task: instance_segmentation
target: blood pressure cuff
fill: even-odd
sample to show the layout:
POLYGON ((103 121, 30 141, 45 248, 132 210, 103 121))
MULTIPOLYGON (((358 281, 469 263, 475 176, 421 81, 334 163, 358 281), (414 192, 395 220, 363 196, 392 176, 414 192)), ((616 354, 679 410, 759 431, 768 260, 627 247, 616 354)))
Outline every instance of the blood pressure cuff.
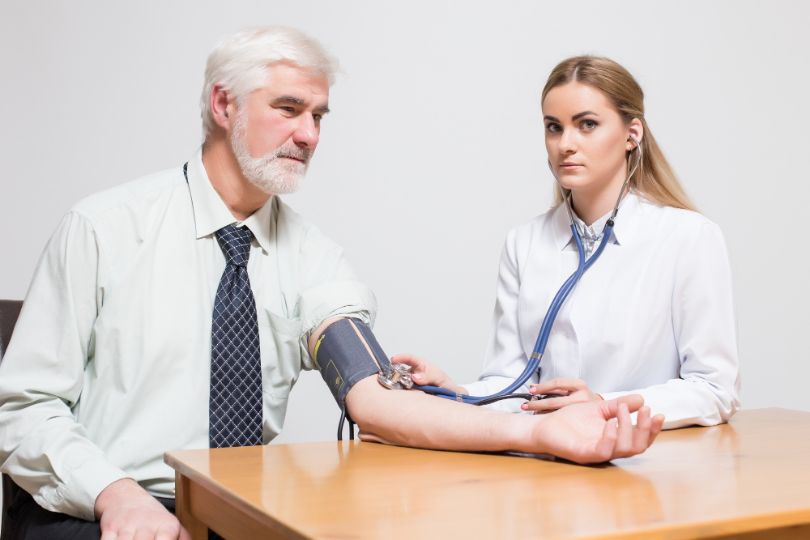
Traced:
POLYGON ((366 377, 389 371, 390 362, 368 325, 358 319, 344 318, 333 323, 321 334, 313 350, 313 359, 318 366, 322 376, 340 407, 344 406, 345 398, 351 388, 358 382, 366 377))

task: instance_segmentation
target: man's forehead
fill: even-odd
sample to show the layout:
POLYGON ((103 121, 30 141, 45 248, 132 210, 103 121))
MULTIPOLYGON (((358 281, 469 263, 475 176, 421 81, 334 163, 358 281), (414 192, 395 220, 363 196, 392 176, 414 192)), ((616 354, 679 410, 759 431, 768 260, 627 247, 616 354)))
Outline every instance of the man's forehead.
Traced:
POLYGON ((329 83, 327 77, 317 71, 305 68, 286 62, 279 62, 269 66, 265 87, 267 92, 276 97, 284 96, 308 102, 316 100, 328 101, 329 83))

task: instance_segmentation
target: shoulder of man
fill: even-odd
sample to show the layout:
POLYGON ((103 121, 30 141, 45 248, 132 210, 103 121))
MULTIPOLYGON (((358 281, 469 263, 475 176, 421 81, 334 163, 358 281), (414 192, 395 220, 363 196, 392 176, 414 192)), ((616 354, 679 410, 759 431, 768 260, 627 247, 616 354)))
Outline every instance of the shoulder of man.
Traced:
POLYGON ((326 235, 316 226, 286 204, 277 196, 275 200, 277 216, 277 225, 280 236, 288 238, 303 250, 327 251, 342 252, 342 247, 326 235))
POLYGON ((139 178, 90 195, 82 199, 72 206, 71 211, 81 215, 93 223, 105 220, 109 215, 116 215, 122 212, 136 212, 153 206, 161 200, 168 200, 179 189, 184 188, 185 182, 181 165, 148 175, 139 178))

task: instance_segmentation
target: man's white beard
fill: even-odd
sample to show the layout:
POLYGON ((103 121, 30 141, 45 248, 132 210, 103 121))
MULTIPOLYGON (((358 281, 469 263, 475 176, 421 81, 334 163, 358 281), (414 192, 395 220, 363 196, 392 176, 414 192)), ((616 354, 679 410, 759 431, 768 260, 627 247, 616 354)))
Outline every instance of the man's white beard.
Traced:
POLYGON ((243 175, 252 183, 267 194, 282 194, 296 191, 301 180, 305 175, 311 153, 308 149, 302 149, 293 144, 283 145, 267 155, 256 158, 249 153, 246 143, 246 114, 239 112, 230 139, 230 143, 243 175), (292 159, 284 159, 280 156, 288 156, 303 160, 303 162, 292 159))

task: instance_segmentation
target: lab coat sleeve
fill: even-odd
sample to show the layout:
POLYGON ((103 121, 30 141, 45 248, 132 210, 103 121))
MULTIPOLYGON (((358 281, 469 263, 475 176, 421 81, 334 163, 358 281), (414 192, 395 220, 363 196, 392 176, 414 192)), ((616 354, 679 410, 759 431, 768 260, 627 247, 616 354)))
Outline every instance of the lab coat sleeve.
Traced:
POLYGON ((661 384, 629 391, 604 393, 603 398, 609 399, 628 394, 637 393, 642 395, 654 414, 660 413, 666 415, 665 430, 694 424, 708 426, 726 422, 739 408, 739 369, 731 275, 725 243, 720 228, 706 220, 698 230, 690 245, 685 245, 679 259, 672 295, 672 311, 673 329, 680 361, 680 377, 661 384))
MULTIPOLYGON (((520 266, 522 262, 521 229, 513 229, 508 235, 502 251, 496 289, 496 302, 493 317, 493 331, 487 350, 483 369, 478 381, 462 385, 470 395, 486 396, 496 393, 508 386, 522 373, 528 360, 521 346, 522 342, 518 322, 518 302, 520 290, 520 266)), ((512 399, 498 402, 487 407, 499 410, 518 412, 522 400, 512 399)), ((528 384, 536 382, 536 375, 516 392, 528 392, 528 384)))
POLYGON ((75 420, 74 411, 79 404, 86 366, 93 353, 93 328, 100 300, 96 285, 99 252, 92 226, 80 215, 70 212, 63 220, 50 240, 36 270, 6 354, 0 367, 0 469, 34 497, 36 502, 46 509, 93 521, 95 498, 106 486, 128 475, 108 460, 101 450, 89 440, 83 427, 75 420))

